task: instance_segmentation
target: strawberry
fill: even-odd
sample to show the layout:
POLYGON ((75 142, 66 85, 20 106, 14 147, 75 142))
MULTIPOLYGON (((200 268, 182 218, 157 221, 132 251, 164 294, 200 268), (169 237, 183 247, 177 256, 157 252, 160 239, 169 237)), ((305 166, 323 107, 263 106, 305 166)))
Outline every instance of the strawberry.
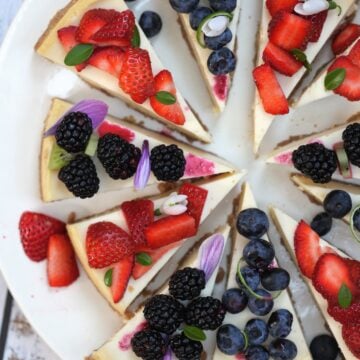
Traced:
POLYGON ((188 183, 186 183, 181 186, 178 193, 182 195, 186 195, 188 203, 187 206, 187 213, 193 217, 194 217, 196 223, 196 227, 198 227, 200 223, 201 217, 206 200, 208 193, 208 191, 198 186, 188 183))
POLYGON ((312 278, 315 266, 318 260, 322 254, 327 253, 333 253, 333 251, 330 247, 324 246, 323 248, 320 244, 320 237, 307 223, 302 220, 298 225, 294 237, 294 242, 295 252, 297 259, 298 264, 302 274, 309 278, 312 278))
POLYGON ((343 324, 351 323, 355 322, 360 324, 360 303, 358 302, 354 302, 347 308, 343 308, 341 307, 337 304, 330 304, 328 307, 328 313, 337 321, 343 324))
POLYGON ((332 48, 333 52, 337 55, 343 53, 353 42, 359 38, 360 34, 360 25, 350 23, 337 34, 334 38, 332 44, 332 48))
POLYGON ((103 46, 107 46, 111 45, 121 47, 130 47, 134 31, 135 25, 135 18, 133 12, 129 10, 127 10, 117 14, 117 16, 95 33, 92 35, 91 40, 97 44, 103 46))
MULTIPOLYGON (((177 100, 174 104, 168 105, 164 104, 157 100, 155 96, 150 97, 150 102, 153 109, 157 114, 163 117, 167 120, 178 125, 183 125, 185 122, 185 117, 183 113, 182 109, 180 105, 177 100)), ((171 74, 168 70, 163 70, 156 75, 154 80, 155 88, 155 93, 162 91, 167 91, 176 96, 176 89, 174 83, 173 78, 171 74)))
POLYGON ((311 22, 297 15, 289 13, 283 12, 278 12, 271 21, 269 25, 268 33, 270 42, 271 42, 277 46, 289 51, 290 51, 296 48, 304 50, 309 40, 310 33, 311 29, 311 22))
POLYGON ((135 248, 146 245, 146 240, 144 231, 146 227, 154 221, 154 203, 150 200, 143 199, 145 200, 136 200, 124 202, 121 206, 123 212, 133 241, 135 245, 135 248))
POLYGON ((124 258, 118 262, 113 266, 112 277, 111 291, 114 303, 118 303, 123 297, 126 290, 133 270, 134 264, 134 255, 124 258))
POLYGON ((131 256, 134 252, 134 244, 128 234, 122 229, 113 223, 104 221, 92 224, 88 228, 86 238, 86 251, 90 267, 95 268, 103 268, 122 260, 123 258, 131 256))
POLYGON ((156 221, 151 224, 146 228, 145 233, 147 243, 150 248, 155 249, 168 245, 193 236, 197 233, 195 219, 191 216, 185 213, 184 214, 172 216, 167 216, 156 221))
POLYGON ((92 55, 88 60, 88 64, 89 64, 102 70, 107 72, 117 78, 120 74, 124 58, 124 52, 120 48, 114 47, 107 47, 105 48, 97 48, 92 55))
POLYGON ((265 110, 268 113, 275 115, 281 114, 285 114, 289 112, 289 108, 287 100, 283 92, 274 72, 269 65, 265 64, 255 68, 253 71, 253 77, 265 110))
POLYGON ((343 325, 342 331, 342 335, 345 342, 355 357, 360 358, 360 323, 354 324, 356 323, 348 323, 350 324, 343 325))
POLYGON ((317 42, 319 39, 321 35, 324 24, 327 18, 328 13, 328 9, 319 13, 312 15, 307 16, 303 16, 303 17, 311 22, 311 28, 309 36, 309 42, 317 42))
POLYGON ((272 17, 277 13, 280 11, 285 11, 291 13, 294 9, 295 6, 298 2, 298 0, 266 0, 266 6, 272 17))
POLYGON ((356 66, 360 67, 360 40, 358 40, 349 53, 348 57, 356 66))
POLYGON ((332 91, 335 93, 344 97, 351 101, 356 101, 360 100, 360 68, 353 64, 351 60, 346 56, 339 56, 328 69, 328 73, 338 68, 342 68, 346 70, 346 75, 344 80, 342 84, 332 91))
POLYGON ((51 287, 60 287, 67 286, 74 282, 79 276, 79 271, 76 260, 74 251, 69 238, 66 234, 55 234, 50 237, 48 247, 47 256, 48 260, 47 265, 47 270, 48 282, 51 287))
POLYGON ((296 60, 293 55, 286 51, 269 42, 264 50, 263 55, 263 61, 271 66, 275 70, 282 74, 288 76, 292 76, 302 67, 302 63, 296 60))
POLYGON ((349 259, 344 260, 346 261, 350 269, 350 272, 352 280, 356 286, 360 289, 360 262, 355 260, 349 259))
POLYGON ((148 97, 154 95, 154 81, 149 54, 147 51, 139 48, 128 48, 125 53, 123 65, 120 73, 119 82, 120 88, 126 93, 130 95, 133 100, 139 103, 145 102, 148 97))
POLYGON ((31 212, 24 212, 20 218, 19 225, 20 237, 24 251, 29 258, 34 261, 40 261, 45 259, 47 254, 48 244, 50 236, 57 234, 61 234, 66 232, 65 225, 64 223, 52 217, 43 214, 31 212))

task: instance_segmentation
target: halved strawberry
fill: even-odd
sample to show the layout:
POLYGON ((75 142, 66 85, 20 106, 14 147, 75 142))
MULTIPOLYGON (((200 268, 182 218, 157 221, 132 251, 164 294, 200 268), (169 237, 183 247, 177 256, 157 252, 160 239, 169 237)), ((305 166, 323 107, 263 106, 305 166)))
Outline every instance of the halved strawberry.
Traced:
POLYGON ((343 324, 352 323, 360 323, 360 303, 358 302, 354 302, 347 308, 342 308, 340 305, 336 304, 329 304, 328 309, 328 313, 337 321, 343 324))
POLYGON ((151 224, 146 228, 145 233, 147 243, 150 248, 156 249, 185 239, 194 236, 197 232, 195 220, 193 217, 185 213, 184 214, 172 216, 167 216, 156 221, 151 224))
POLYGON ((320 237, 305 221, 301 220, 298 225, 294 235, 294 242, 295 252, 298 264, 302 274, 309 278, 312 278, 316 263, 322 254, 335 252, 329 247, 320 245, 320 237))
POLYGON ((134 254, 121 260, 114 265, 112 271, 112 278, 111 291, 114 303, 118 303, 123 297, 126 290, 133 270, 134 264, 134 254))
POLYGON ((360 40, 358 40, 349 53, 348 57, 356 66, 360 67, 360 40))
MULTIPOLYGON (((180 105, 177 100, 174 104, 168 105, 164 104, 157 100, 156 96, 152 96, 150 99, 151 106, 157 114, 174 123, 182 126, 185 122, 185 117, 183 113, 182 109, 180 105)), ((171 73, 167 70, 163 70, 156 75, 154 80, 155 88, 155 93, 162 91, 168 92, 176 96, 176 90, 173 79, 171 73)))
POLYGON ((350 324, 343 325, 342 331, 342 335, 345 342, 355 357, 360 358, 360 323, 348 323, 350 324))
POLYGON ((109 73, 117 78, 120 74, 123 63, 124 57, 124 52, 120 48, 114 47, 107 47, 105 48, 97 48, 87 62, 91 65, 109 73))
POLYGON ((124 202, 121 206, 123 212, 133 241, 135 245, 135 251, 138 247, 146 245, 146 240, 144 231, 147 226, 151 224, 154 220, 154 204, 151 200, 143 199, 139 199, 141 200, 136 200, 124 202))
POLYGON ((303 17, 311 22, 311 29, 309 35, 309 42, 317 42, 319 39, 321 35, 324 24, 327 18, 328 13, 328 9, 319 13, 312 15, 307 16, 303 16, 303 17))
POLYGON ((341 68, 345 69, 346 73, 345 78, 342 84, 332 91, 335 93, 344 97, 351 101, 356 101, 360 100, 360 69, 358 66, 354 65, 352 61, 346 56, 339 56, 328 69, 328 73, 336 69, 341 68))
POLYGON ((342 53, 356 40, 360 37, 360 25, 349 23, 345 28, 341 30, 341 32, 334 37, 332 44, 332 48, 333 52, 337 55, 342 53))
POLYGON ((264 108, 266 112, 274 115, 285 114, 289 112, 289 108, 287 100, 284 94, 273 70, 268 64, 264 64, 257 67, 253 70, 253 77, 261 99, 264 108))
POLYGON ((129 235, 122 229, 116 225, 110 222, 105 221, 92 224, 88 227, 86 238, 86 251, 90 267, 95 268, 103 268, 116 263, 126 257, 133 255, 134 251, 134 244, 129 235))
POLYGON ((266 6, 272 17, 277 13, 280 11, 285 11, 291 13, 298 2, 298 0, 266 0, 266 6))
POLYGON ((20 218, 19 225, 20 237, 23 248, 27 256, 34 261, 40 261, 45 259, 47 255, 49 237, 55 234, 62 234, 66 232, 65 225, 64 223, 52 217, 40 213, 30 212, 24 212, 20 218))
POLYGON ((79 271, 76 260, 74 251, 72 246, 70 240, 66 234, 55 234, 50 237, 47 255, 48 260, 47 265, 47 270, 48 282, 51 287, 58 287, 67 286, 74 282, 79 276, 79 271))
POLYGON ((269 25, 268 33, 270 42, 271 42, 277 46, 289 51, 290 51, 296 48, 304 50, 309 40, 310 33, 311 29, 311 22, 297 15, 285 12, 278 12, 271 21, 269 25))
POLYGON ((282 74, 288 76, 292 76, 302 67, 302 63, 296 60, 293 55, 288 52, 269 42, 264 50, 263 54, 263 58, 264 62, 268 64, 275 70, 282 74))
POLYGON ((352 280, 356 286, 360 289, 360 262, 356 260, 348 259, 346 259, 346 261, 350 269, 351 276, 352 280))

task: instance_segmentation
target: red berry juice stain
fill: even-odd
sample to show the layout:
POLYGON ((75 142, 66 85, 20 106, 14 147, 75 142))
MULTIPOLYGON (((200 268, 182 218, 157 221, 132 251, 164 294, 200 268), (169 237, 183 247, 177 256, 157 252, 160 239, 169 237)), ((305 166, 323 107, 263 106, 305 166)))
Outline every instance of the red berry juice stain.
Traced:
POLYGON ((227 75, 216 75, 215 78, 215 84, 213 87, 215 94, 220 100, 225 100, 227 97, 227 82, 228 78, 227 75))

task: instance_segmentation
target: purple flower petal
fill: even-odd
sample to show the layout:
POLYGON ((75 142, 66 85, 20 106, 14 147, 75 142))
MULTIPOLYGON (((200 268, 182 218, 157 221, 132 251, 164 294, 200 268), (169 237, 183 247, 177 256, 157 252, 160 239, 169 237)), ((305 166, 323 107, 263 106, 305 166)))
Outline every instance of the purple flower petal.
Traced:
POLYGON ((223 235, 219 234, 214 234, 203 242, 199 250, 200 256, 200 269, 204 271, 205 275, 206 281, 208 281, 212 275, 214 271, 219 264, 221 260, 224 248, 225 242, 223 235))
POLYGON ((66 115, 72 112, 81 112, 86 113, 92 122, 93 129, 96 129, 106 117, 108 112, 108 105, 104 102, 97 100, 87 99, 79 102, 69 109, 61 118, 56 121, 54 125, 45 132, 44 135, 45 136, 55 135, 56 130, 58 126, 66 115))
POLYGON ((163 358, 163 360, 172 360, 173 356, 172 358, 172 352, 169 346, 168 349, 166 353, 163 358))
POLYGON ((134 185, 136 190, 140 190, 144 188, 147 184, 150 176, 150 163, 149 148, 149 144, 148 140, 144 140, 142 147, 142 153, 137 169, 134 180, 134 185))

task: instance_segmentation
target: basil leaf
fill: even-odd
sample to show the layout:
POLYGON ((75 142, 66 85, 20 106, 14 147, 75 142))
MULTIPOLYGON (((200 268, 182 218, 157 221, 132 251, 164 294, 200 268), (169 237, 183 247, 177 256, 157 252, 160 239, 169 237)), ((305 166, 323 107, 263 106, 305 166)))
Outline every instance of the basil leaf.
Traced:
POLYGON ((136 48, 140 47, 141 41, 140 34, 137 26, 135 26, 133 36, 131 41, 132 47, 136 48))
POLYGON ((307 70, 311 71, 312 69, 312 67, 310 63, 308 62, 307 57, 305 53, 299 49, 295 48, 296 49, 291 50, 292 55, 296 58, 295 59, 302 63, 307 70))
POLYGON ((160 91, 156 93, 156 99, 163 104, 167 105, 171 105, 175 103, 176 103, 176 97, 172 94, 170 92, 164 91, 160 91))
POLYGON ((152 259, 150 255, 144 252, 142 253, 140 253, 136 254, 136 262, 144 266, 150 266, 152 263, 152 259))
POLYGON ((64 62, 67 66, 73 66, 78 65, 89 59, 92 54, 94 50, 94 45, 90 44, 79 44, 70 50, 66 56, 64 62))
POLYGON ((336 2, 332 0, 333 1, 329 1, 329 10, 338 9, 339 9, 338 16, 340 16, 342 12, 342 7, 336 3, 336 2))
POLYGON ((161 208, 157 208, 156 210, 155 208, 154 215, 157 216, 161 216, 162 214, 161 210, 159 209, 161 208))
POLYGON ((326 75, 324 83, 326 90, 333 90, 340 86, 343 82, 345 78, 346 74, 346 70, 343 68, 337 68, 326 75))
POLYGON ((352 294, 349 288, 343 283, 339 291, 338 296, 338 302, 341 308, 345 309, 349 307, 351 305, 352 299, 352 294))
POLYGON ((113 270, 112 268, 108 270, 107 270, 104 276, 104 282, 107 287, 111 287, 112 283, 112 278, 113 270))
POLYGON ((186 325, 183 331, 185 336, 192 340, 197 341, 202 341, 206 340, 206 336, 205 332, 201 329, 197 327, 193 326, 186 325))

